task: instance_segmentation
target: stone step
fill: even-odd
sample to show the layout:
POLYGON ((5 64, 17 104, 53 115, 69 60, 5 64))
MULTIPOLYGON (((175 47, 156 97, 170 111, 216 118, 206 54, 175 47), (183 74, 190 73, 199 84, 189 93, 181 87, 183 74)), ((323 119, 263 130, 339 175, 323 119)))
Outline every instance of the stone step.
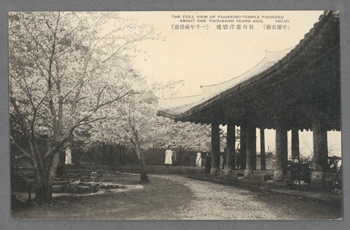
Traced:
POLYGON ((55 193, 62 193, 66 192, 67 188, 67 186, 65 185, 53 185, 53 187, 52 192, 55 193))

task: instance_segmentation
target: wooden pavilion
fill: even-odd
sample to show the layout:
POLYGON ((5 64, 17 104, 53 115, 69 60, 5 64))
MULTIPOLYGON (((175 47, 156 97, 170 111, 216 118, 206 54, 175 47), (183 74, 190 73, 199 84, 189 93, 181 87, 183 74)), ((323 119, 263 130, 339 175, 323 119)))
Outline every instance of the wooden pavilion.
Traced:
MULTIPOLYGON (((212 164, 211 173, 215 175, 217 168, 217 157, 220 153, 219 125, 227 125, 227 153, 228 158, 234 158, 235 146, 235 126, 240 126, 241 153, 247 158, 244 173, 247 178, 256 170, 256 128, 260 128, 261 136, 261 154, 262 162, 261 169, 265 170, 264 155, 264 129, 276 129, 276 163, 273 175, 274 180, 282 180, 286 174, 287 160, 287 131, 292 130, 292 156, 299 156, 299 131, 308 130, 313 131, 314 154, 313 161, 314 166, 311 177, 313 183, 322 182, 328 164, 327 131, 335 130, 341 131, 340 90, 340 44, 339 11, 325 11, 316 24, 294 48, 278 52, 266 52, 264 59, 253 68, 245 73, 226 82, 215 85, 202 86, 202 94, 191 97, 183 98, 167 99, 160 101, 161 109, 156 114, 179 121, 186 121, 204 124, 212 124, 212 164)), ((231 161, 235 159, 227 159, 227 163, 231 161)))

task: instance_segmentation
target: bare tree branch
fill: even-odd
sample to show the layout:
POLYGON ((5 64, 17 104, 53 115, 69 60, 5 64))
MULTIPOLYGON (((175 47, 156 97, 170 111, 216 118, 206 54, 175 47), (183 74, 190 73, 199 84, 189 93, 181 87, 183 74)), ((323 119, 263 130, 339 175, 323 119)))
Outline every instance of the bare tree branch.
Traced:
POLYGON ((127 45, 137 40, 130 40, 132 41, 128 41, 126 42, 122 45, 113 53, 107 58, 105 60, 101 61, 101 63, 91 70, 88 72, 91 73, 93 72, 97 69, 103 64, 112 58, 123 48, 127 45))
POLYGON ((23 119, 24 116, 22 114, 19 109, 17 104, 16 99, 14 99, 11 95, 10 97, 10 101, 14 108, 17 116, 18 116, 19 122, 19 124, 25 136, 29 138, 29 136, 27 128, 25 123, 23 119))
POLYGON ((93 46, 91 50, 93 50, 91 51, 95 50, 96 46, 104 39, 109 36, 119 31, 121 27, 117 28, 119 29, 114 30, 109 33, 108 33, 99 39, 98 40, 93 46))
POLYGON ((91 111, 95 112, 102 107, 112 103, 123 98, 124 97, 131 94, 138 94, 136 93, 132 90, 128 92, 121 96, 109 101, 99 105, 94 109, 91 111))
POLYGON ((41 49, 46 57, 49 59, 49 57, 46 52, 44 48, 40 42, 39 44, 39 42, 35 37, 29 30, 29 29, 25 23, 24 24, 23 20, 21 20, 22 25, 24 26, 26 30, 35 42, 41 49))
POLYGON ((12 136, 13 135, 10 135, 10 139, 15 146, 23 153, 23 156, 27 157, 33 161, 33 157, 29 154, 16 142, 12 136))

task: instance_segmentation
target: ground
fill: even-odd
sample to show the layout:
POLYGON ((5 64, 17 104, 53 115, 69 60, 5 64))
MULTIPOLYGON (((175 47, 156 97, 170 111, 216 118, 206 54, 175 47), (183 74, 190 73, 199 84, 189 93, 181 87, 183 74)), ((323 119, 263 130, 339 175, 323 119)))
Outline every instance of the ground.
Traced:
MULTIPOLYGON (((276 190, 253 183, 221 176, 210 176, 197 173, 170 175, 150 174, 151 183, 143 185, 144 189, 133 190, 124 192, 85 196, 69 196, 55 197, 54 203, 39 206, 34 204, 26 204, 20 207, 15 205, 12 211, 12 219, 75 219, 84 220, 88 219, 103 220, 182 220, 186 219, 203 220, 225 219, 230 220, 255 220, 278 219, 289 220, 293 219, 304 220, 329 219, 341 219, 341 196, 326 195, 310 197, 312 193, 290 192, 286 189, 276 190)), ((118 182, 122 184, 138 184, 140 175, 129 173, 117 173, 118 182)))

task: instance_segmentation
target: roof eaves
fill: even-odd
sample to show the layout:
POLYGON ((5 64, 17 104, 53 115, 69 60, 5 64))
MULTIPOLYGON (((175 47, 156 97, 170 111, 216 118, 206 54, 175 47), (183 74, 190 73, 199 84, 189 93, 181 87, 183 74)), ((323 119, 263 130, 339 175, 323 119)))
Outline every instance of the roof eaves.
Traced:
POLYGON ((156 115, 167 117, 176 120, 183 120, 195 113, 219 101, 222 97, 226 97, 237 91, 239 91, 256 82, 263 79, 272 74, 280 69, 298 55, 313 39, 315 35, 319 31, 326 25, 329 20, 335 17, 332 11, 328 11, 321 15, 319 21, 315 23, 313 28, 311 28, 309 32, 305 34, 304 38, 298 43, 298 45, 288 53, 280 60, 272 66, 266 70, 238 84, 233 87, 222 92, 203 102, 196 105, 184 112, 177 114, 170 114, 165 110, 158 111, 156 115))

